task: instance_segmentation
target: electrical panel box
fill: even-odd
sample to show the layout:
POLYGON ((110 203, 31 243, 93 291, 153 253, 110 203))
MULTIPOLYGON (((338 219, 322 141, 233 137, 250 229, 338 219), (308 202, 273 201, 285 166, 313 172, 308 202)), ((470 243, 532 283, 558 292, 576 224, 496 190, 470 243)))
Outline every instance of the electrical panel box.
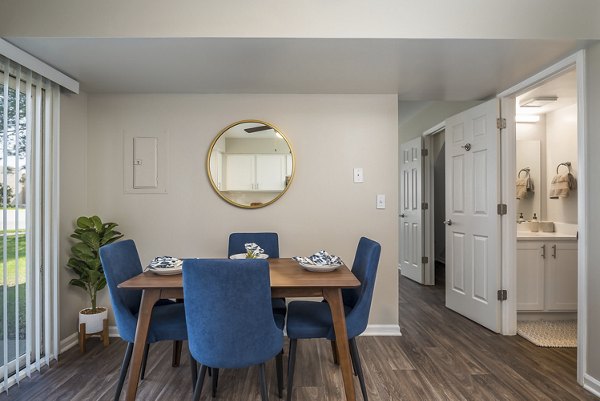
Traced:
POLYGON ((133 189, 150 188, 158 188, 158 138, 152 137, 135 137, 133 140, 133 158, 132 162, 133 166, 133 189))
POLYGON ((168 153, 169 135, 166 131, 140 132, 129 132, 123 131, 123 169, 124 175, 123 180, 124 193, 129 194, 167 194, 168 167, 168 153))

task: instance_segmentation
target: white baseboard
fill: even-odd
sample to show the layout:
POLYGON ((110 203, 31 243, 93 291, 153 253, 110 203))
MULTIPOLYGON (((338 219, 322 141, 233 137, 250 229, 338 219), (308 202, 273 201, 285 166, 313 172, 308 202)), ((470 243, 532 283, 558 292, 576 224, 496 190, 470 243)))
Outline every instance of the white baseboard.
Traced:
MULTIPOLYGON (((373 325, 368 325, 365 332, 360 335, 367 336, 401 336, 400 325, 385 325, 375 324, 373 325)), ((78 331, 60 341, 59 348, 60 346, 60 353, 62 353, 77 345, 78 345, 78 331)), ((116 326, 109 326, 109 337, 120 337, 116 326)))
POLYGON ((402 336, 401 331, 399 325, 389 324, 373 324, 367 326, 366 330, 360 336, 402 336))
POLYGON ((596 379, 588 374, 584 374, 584 382, 583 386, 586 390, 599 397, 600 397, 600 381, 596 379))
MULTIPOLYGON (((59 353, 62 353, 77 345, 78 345, 78 332, 75 332, 60 341, 59 348, 60 349, 59 353)), ((116 326, 109 326, 109 337, 120 337, 118 330, 116 326)))
POLYGON ((61 340, 59 346, 59 354, 64 352, 77 345, 78 343, 78 332, 76 332, 72 334, 61 340))

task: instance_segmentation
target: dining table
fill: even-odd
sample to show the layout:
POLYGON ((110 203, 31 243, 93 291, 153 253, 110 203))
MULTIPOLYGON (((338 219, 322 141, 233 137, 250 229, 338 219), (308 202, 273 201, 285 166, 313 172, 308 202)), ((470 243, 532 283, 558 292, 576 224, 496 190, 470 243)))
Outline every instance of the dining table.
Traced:
MULTIPOLYGON (((355 401, 355 394, 351 361, 342 294, 342 289, 357 287, 361 284, 348 267, 344 265, 333 271, 327 272, 316 272, 308 271, 301 267, 298 262, 290 258, 268 258, 270 274, 271 294, 272 298, 301 297, 323 297, 330 307, 336 340, 335 344, 347 401, 355 401)), ((153 307, 156 302, 161 299, 184 299, 182 275, 158 275, 148 270, 119 284, 119 288, 135 290, 142 290, 142 295, 136 330, 134 347, 129 370, 129 376, 126 395, 126 400, 133 401, 136 397, 141 370, 142 361, 153 307)))

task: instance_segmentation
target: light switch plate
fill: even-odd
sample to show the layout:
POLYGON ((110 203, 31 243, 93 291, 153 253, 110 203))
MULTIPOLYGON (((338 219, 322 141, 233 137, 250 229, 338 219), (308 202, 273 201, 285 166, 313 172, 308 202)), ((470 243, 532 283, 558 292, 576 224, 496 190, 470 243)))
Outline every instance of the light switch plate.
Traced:
POLYGON ((379 209, 385 209, 385 195, 383 194, 378 194, 376 200, 376 208, 379 209))
POLYGON ((354 180, 353 178, 354 183, 360 183, 364 182, 363 168, 354 168, 354 180))

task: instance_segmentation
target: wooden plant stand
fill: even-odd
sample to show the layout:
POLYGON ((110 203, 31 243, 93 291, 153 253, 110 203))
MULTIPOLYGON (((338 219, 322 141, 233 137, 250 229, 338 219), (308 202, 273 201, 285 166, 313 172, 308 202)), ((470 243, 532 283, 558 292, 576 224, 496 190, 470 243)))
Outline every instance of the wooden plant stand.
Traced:
POLYGON ((79 327, 79 345, 81 353, 86 353, 86 343, 87 339, 93 336, 98 335, 100 336, 103 342, 104 347, 107 347, 109 344, 108 319, 103 319, 103 330, 98 332, 86 334, 86 323, 81 323, 79 327))

